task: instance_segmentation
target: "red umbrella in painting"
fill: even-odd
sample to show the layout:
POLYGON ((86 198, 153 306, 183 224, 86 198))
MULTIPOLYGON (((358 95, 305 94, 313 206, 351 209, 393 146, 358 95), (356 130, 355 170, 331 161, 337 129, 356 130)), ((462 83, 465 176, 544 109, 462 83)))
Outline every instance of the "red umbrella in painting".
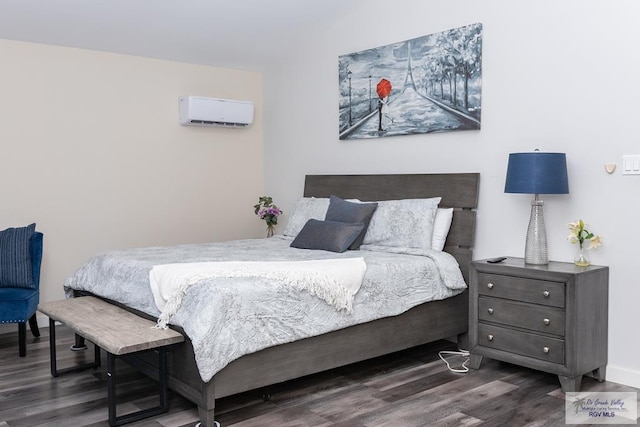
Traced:
POLYGON ((391 93, 392 87, 391 82, 388 80, 383 78, 377 83, 376 90, 379 97, 378 107, 378 111, 379 121, 378 131, 383 131, 382 126, 382 108, 384 103, 383 99, 387 97, 391 93))
POLYGON ((392 89, 391 83, 389 80, 382 78, 378 83, 376 88, 377 92, 378 95, 380 99, 387 97, 390 93, 392 89))

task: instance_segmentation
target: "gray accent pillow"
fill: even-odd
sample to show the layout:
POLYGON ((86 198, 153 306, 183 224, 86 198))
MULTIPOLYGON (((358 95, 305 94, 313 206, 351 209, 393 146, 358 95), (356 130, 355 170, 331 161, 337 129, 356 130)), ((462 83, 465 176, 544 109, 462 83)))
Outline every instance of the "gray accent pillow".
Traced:
POLYGON ((350 250, 355 250, 359 248, 362 243, 372 217, 379 203, 355 203, 343 200, 337 196, 331 195, 328 209, 325 218, 326 221, 333 221, 347 223, 363 223, 364 227, 360 234, 349 247, 350 250))
POLYGON ((25 227, 15 228, 8 228, 0 232, 0 288, 14 287, 19 288, 35 289, 35 284, 33 280, 31 259, 30 252, 30 241, 35 232, 35 223, 25 227))
POLYGON ((331 221, 323 221, 314 219, 310 219, 303 227, 293 241, 290 246, 295 248, 323 250, 341 253, 347 250, 349 247, 360 234, 364 228, 364 223, 347 223, 331 221))

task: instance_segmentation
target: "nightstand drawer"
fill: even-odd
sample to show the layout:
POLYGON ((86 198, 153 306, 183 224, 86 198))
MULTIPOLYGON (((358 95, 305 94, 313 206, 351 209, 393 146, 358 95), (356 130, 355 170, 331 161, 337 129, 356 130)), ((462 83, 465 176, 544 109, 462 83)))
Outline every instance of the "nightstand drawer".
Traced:
POLYGON ((557 307, 564 307, 565 303, 565 287, 564 283, 503 275, 486 273, 478 273, 478 294, 484 295, 545 305, 557 307))
POLYGON ((556 335, 560 336, 564 336, 565 330, 565 313, 563 309, 552 307, 522 303, 510 300, 481 296, 479 297, 478 312, 478 316, 481 321, 485 321, 502 324, 556 335))
POLYGON ((486 324, 478 324, 478 345, 521 355, 559 364, 564 364, 564 340, 552 338, 544 336, 486 324))

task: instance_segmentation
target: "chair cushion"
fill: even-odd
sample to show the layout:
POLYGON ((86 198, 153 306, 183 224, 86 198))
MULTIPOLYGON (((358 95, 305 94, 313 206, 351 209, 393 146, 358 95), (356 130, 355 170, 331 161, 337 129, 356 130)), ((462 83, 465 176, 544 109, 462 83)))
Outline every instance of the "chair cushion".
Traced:
POLYGON ((8 228, 0 232, 0 288, 11 287, 34 289, 36 287, 33 278, 30 250, 30 240, 33 236, 35 232, 35 223, 25 227, 13 228, 8 228))
POLYGON ((0 323, 9 323, 26 322, 36 312, 39 301, 39 294, 38 290, 27 289, 23 288, 0 288, 0 323))

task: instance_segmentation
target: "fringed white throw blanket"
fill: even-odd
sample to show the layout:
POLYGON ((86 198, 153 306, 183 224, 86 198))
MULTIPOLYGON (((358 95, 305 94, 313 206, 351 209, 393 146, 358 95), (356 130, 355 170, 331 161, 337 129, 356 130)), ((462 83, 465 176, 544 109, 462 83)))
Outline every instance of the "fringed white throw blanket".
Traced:
POLYGON ((183 298, 191 286, 202 280, 212 278, 258 277, 276 280, 300 290, 304 290, 318 297, 339 310, 351 312, 354 297, 360 288, 366 271, 366 264, 363 257, 355 258, 296 261, 237 261, 182 263, 155 265, 149 272, 149 279, 154 299, 161 314, 158 318, 158 327, 165 328, 181 306, 183 298))

